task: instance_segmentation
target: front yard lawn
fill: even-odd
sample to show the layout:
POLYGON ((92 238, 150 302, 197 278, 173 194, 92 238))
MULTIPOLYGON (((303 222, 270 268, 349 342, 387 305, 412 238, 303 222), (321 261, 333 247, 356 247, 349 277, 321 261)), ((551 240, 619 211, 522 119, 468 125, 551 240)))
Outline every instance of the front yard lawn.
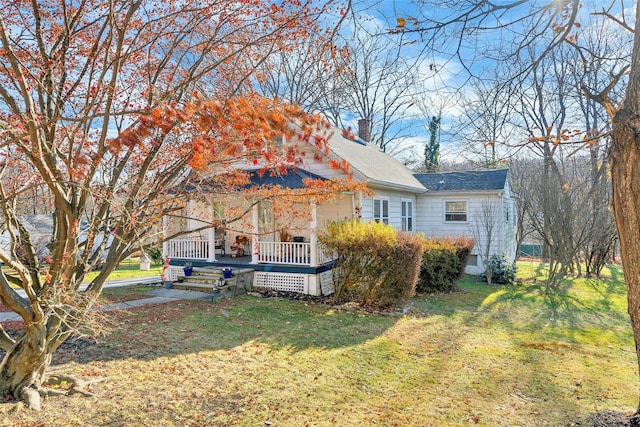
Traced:
POLYGON ((333 309, 306 302, 242 296, 212 304, 205 301, 182 301, 172 304, 148 306, 112 314, 120 327, 55 368, 90 379, 104 379, 93 386, 99 398, 67 397, 49 398, 40 413, 23 410, 9 412, 13 404, 0 405, 5 425, 250 426, 263 425, 286 426, 372 425, 395 426, 554 426, 585 425, 590 414, 603 410, 632 411, 637 403, 638 378, 632 334, 626 313, 625 292, 619 268, 612 268, 603 281, 577 279, 550 293, 540 284, 524 284, 507 287, 482 285, 468 277, 461 283, 462 293, 415 296, 410 313, 402 318, 333 309))

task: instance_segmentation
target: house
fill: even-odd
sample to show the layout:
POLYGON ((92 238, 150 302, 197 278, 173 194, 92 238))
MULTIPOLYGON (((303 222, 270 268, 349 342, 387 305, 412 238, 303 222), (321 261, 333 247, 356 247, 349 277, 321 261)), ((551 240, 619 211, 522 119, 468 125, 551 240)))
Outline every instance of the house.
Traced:
POLYGON ((418 199, 417 216, 417 229, 430 236, 455 236, 464 235, 475 238, 476 244, 468 261, 466 272, 470 274, 479 274, 485 271, 484 262, 491 255, 504 256, 511 262, 515 260, 517 249, 516 232, 517 226, 515 201, 509 185, 508 169, 416 174, 415 176, 427 190, 426 194, 418 199))
MULTIPOLYGON (((228 267, 253 271, 253 286, 316 295, 332 292, 332 257, 323 252, 317 240, 317 234, 328 221, 353 218, 390 224, 403 231, 431 235, 472 235, 475 212, 487 198, 501 205, 500 215, 495 217, 496 223, 514 221, 506 170, 460 174, 415 174, 393 157, 368 144, 364 140, 334 128, 328 139, 329 152, 322 152, 310 146, 304 162, 285 175, 261 175, 251 170, 252 184, 275 185, 290 188, 301 188, 304 178, 328 179, 346 177, 346 171, 329 167, 331 162, 348 162, 353 180, 366 184, 373 194, 345 193, 334 199, 317 203, 313 200, 302 202, 299 208, 308 214, 290 218, 274 215, 278 201, 251 202, 238 193, 223 200, 215 196, 194 198, 186 203, 184 218, 191 218, 180 224, 166 224, 165 228, 180 227, 198 231, 180 238, 166 241, 163 246, 163 256, 170 259, 169 276, 173 281, 182 275, 182 266, 187 262, 196 267, 228 267), (236 205, 242 207, 253 206, 245 219, 229 222, 221 214, 236 205), (223 232, 202 226, 216 218, 225 225, 223 232)), ((491 244, 492 253, 511 255, 511 240, 516 241, 505 226, 491 244)), ((468 271, 475 274, 483 271, 480 252, 476 252, 468 271)))

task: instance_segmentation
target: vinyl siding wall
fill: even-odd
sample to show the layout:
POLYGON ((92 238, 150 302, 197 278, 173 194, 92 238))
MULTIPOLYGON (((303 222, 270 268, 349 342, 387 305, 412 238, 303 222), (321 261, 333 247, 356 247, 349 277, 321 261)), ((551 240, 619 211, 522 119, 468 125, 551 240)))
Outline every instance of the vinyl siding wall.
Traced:
MULTIPOLYGON (((428 236, 463 236, 474 238, 475 227, 487 197, 495 206, 494 229, 490 253, 500 256, 506 252, 505 242, 507 237, 507 230, 514 221, 510 214, 508 224, 505 220, 505 207, 503 197, 495 192, 482 194, 480 193, 459 193, 442 195, 432 193, 418 198, 417 205, 417 231, 423 232, 428 236), (446 202, 459 202, 466 202, 467 208, 467 220, 463 222, 445 221, 445 210, 446 202)), ((478 256, 478 267, 469 266, 466 271, 471 274, 478 274, 484 270, 480 256, 478 256)), ((473 255, 479 255, 483 250, 481 246, 486 238, 485 234, 481 234, 480 238, 472 252, 473 255)), ((484 227, 480 226, 480 232, 484 233, 484 227)))
POLYGON ((362 219, 365 221, 372 221, 374 212, 373 213, 374 199, 385 199, 389 200, 389 224, 400 230, 402 229, 402 201, 411 201, 413 205, 413 232, 417 231, 417 204, 416 195, 412 193, 406 192, 387 190, 377 189, 375 191, 376 195, 372 197, 364 197, 362 200, 362 219))

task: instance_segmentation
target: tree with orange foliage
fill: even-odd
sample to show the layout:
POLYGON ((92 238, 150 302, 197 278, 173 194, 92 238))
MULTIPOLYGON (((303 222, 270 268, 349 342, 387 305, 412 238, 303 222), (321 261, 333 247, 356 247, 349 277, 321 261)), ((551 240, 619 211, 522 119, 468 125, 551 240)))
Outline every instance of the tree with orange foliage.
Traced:
MULTIPOLYGON (((0 205, 11 246, 0 251, 0 260, 12 269, 0 271, 0 302, 23 319, 26 328, 20 336, 12 336, 0 327, 0 347, 5 353, 0 366, 0 395, 24 400, 30 408, 40 408, 40 397, 53 391, 44 387, 53 351, 84 323, 109 274, 122 259, 140 250, 157 231, 161 217, 180 208, 178 193, 188 187, 201 168, 224 170, 239 162, 257 163, 266 168, 295 162, 296 149, 284 151, 270 144, 276 135, 302 134, 301 142, 323 147, 324 139, 310 136, 321 122, 300 112, 297 108, 255 97, 247 90, 256 64, 317 29, 318 19, 333 3, 301 2, 297 0, 169 1, 159 3, 140 0, 81 1, 46 0, 27 2, 8 0, 0 12, 0 205), (46 262, 39 258, 33 241, 19 213, 19 197, 36 189, 50 201, 53 230, 46 262), (90 282, 85 293, 78 290, 87 273, 100 264, 100 274, 90 282)), ((335 189, 324 183, 317 192, 326 195, 335 189)), ((79 382, 71 382, 77 392, 86 393, 79 382)), ((316 192, 312 183, 307 191, 316 192)))

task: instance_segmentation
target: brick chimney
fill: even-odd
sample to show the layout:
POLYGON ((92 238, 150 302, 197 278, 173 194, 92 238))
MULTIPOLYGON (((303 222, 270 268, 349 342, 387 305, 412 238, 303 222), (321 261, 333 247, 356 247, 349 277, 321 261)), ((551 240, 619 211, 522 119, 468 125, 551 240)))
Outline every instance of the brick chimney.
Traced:
POLYGON ((358 122, 358 137, 363 140, 367 142, 369 142, 371 135, 370 131, 371 123, 370 125, 370 120, 366 119, 359 119, 358 122))

